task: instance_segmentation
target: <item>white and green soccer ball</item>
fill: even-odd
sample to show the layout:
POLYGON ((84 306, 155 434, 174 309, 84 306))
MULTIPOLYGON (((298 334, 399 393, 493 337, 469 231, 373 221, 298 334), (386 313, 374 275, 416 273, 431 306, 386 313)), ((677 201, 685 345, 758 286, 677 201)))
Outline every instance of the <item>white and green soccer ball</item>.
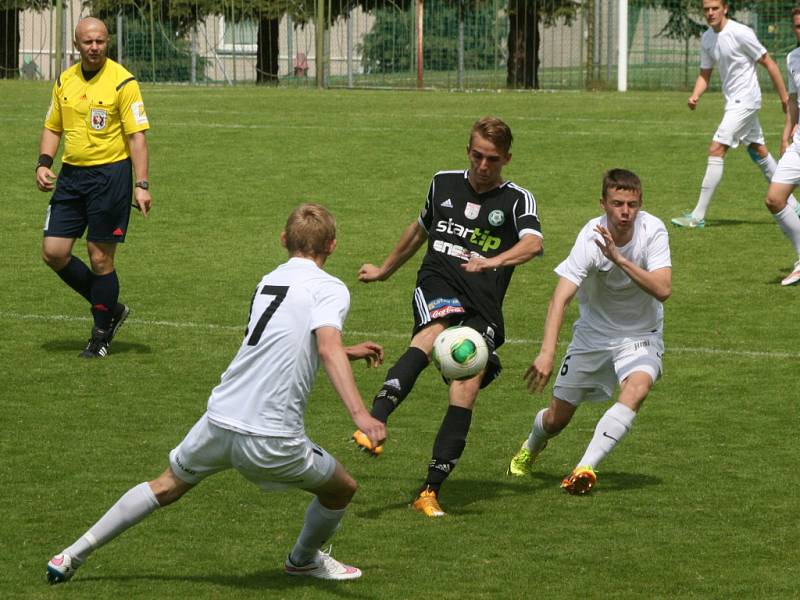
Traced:
POLYGON ((431 360, 446 380, 456 380, 467 379, 474 376, 484 369, 488 360, 489 352, 486 342, 479 332, 469 326, 454 326, 446 329, 438 335, 434 342, 431 360))

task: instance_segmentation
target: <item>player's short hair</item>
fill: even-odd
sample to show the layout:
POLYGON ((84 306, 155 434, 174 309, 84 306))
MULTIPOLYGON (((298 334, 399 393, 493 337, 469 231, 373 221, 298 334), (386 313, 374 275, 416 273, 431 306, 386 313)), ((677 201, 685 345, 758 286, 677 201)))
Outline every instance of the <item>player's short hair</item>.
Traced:
POLYGON ((321 205, 313 203, 304 203, 295 208, 289 216, 286 223, 284 231, 286 243, 286 247, 290 254, 299 254, 313 257, 326 256, 329 252, 331 242, 336 239, 336 221, 332 214, 321 205))
POLYGON ((603 177, 602 198, 607 199, 608 190, 615 189, 624 190, 636 192, 640 200, 642 197, 642 185, 638 176, 631 171, 624 169, 617 168, 611 169, 605 172, 603 177))
POLYGON ((497 117, 487 116, 475 122, 470 132, 469 143, 468 147, 471 147, 474 135, 477 134, 493 143, 497 148, 505 154, 509 154, 513 139, 510 127, 503 121, 497 117))
POLYGON ((800 15, 800 6, 795 6, 792 10, 791 14, 792 18, 793 18, 798 15, 800 15))

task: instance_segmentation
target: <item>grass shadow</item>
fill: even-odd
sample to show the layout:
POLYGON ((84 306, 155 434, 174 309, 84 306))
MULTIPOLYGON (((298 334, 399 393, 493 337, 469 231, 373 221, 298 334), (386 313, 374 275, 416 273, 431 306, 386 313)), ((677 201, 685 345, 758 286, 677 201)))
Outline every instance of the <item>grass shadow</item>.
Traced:
MULTIPOLYGON (((85 348, 86 342, 78 342, 74 339, 62 339, 58 340, 51 340, 42 344, 41 347, 44 351, 52 353, 72 352, 79 353, 85 348)), ((148 354, 152 353, 151 345, 121 341, 115 341, 109 354, 121 354, 133 352, 139 354, 148 354)))

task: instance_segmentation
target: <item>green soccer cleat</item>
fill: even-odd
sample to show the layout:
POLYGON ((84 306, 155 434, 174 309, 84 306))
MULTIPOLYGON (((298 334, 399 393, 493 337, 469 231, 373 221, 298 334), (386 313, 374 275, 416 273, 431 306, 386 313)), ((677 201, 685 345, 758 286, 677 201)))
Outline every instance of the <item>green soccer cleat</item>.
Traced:
POLYGON ((593 488, 596 483, 596 474, 591 466, 577 466, 572 473, 563 480, 560 487, 568 493, 574 495, 585 495, 593 488))
POLYGON ((519 450, 512 459, 507 470, 507 475, 511 475, 517 477, 523 477, 531 474, 533 465, 535 461, 548 444, 545 444, 539 451, 534 453, 527 449, 523 443, 519 450))
POLYGON ((682 214, 682 216, 671 219, 672 224, 682 228, 701 229, 705 227, 705 219, 696 219, 692 216, 692 212, 688 211, 682 214))

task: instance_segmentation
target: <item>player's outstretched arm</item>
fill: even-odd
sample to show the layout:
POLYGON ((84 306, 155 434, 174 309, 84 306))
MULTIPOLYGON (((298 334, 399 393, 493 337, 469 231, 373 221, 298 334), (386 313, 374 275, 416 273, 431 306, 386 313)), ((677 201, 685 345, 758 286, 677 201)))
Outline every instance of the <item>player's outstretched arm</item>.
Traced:
MULTIPOLYGON (((54 159, 57 152, 60 142, 62 134, 43 127, 39 150, 39 155, 46 155, 54 159)), ((56 175, 49 166, 37 166, 36 171, 36 183, 39 190, 45 192, 54 190, 56 175)))
POLYGON ((374 447, 382 444, 387 437, 385 424, 373 418, 366 409, 355 382, 346 351, 341 339, 341 332, 334 327, 326 326, 315 330, 319 355, 324 365, 332 385, 344 404, 356 426, 368 436, 374 447))
POLYGON ((363 359, 367 362, 368 367, 372 367, 376 368, 382 364, 384 359, 384 350, 382 346, 372 341, 366 341, 356 345, 345 347, 345 352, 350 362, 363 359))
POLYGON ((536 235, 530 234, 524 236, 513 246, 506 251, 491 258, 472 257, 469 262, 461 265, 461 268, 469 272, 479 272, 506 266, 514 266, 527 262, 542 253, 542 238, 536 235))
POLYGON ((693 89, 692 93, 687 102, 688 106, 691 110, 695 110, 700 98, 708 88, 710 79, 712 73, 712 69, 701 69, 693 89))
POLYGON ((541 393, 547 384, 551 376, 557 347, 558 337, 563 321, 564 315, 567 307, 578 290, 578 286, 568 279, 561 276, 549 304, 544 329, 543 339, 539 354, 522 377, 527 381, 527 388, 534 393, 541 393))
POLYGON ((789 104, 789 96, 784 83, 780 70, 778 66, 768 53, 765 53, 758 62, 760 64, 765 67, 773 84, 774 89, 778 95, 784 112, 787 112, 789 104))
POLYGON ((415 254, 427 239, 427 233, 417 221, 413 221, 404 231, 395 247, 380 267, 369 263, 362 265, 358 273, 359 281, 367 283, 375 281, 383 281, 387 279, 415 254))

